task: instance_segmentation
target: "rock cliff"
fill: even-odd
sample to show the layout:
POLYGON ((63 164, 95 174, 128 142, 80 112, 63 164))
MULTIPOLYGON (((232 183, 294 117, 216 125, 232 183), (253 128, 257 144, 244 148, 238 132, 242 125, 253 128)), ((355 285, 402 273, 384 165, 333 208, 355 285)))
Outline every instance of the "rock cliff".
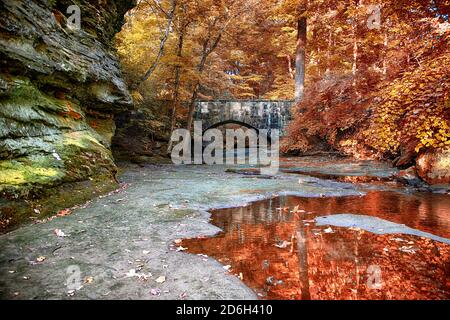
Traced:
POLYGON ((110 149, 111 140, 115 131, 114 115, 132 107, 132 99, 122 78, 119 64, 112 45, 113 36, 120 30, 125 13, 135 5, 135 0, 73 0, 0 0, 0 211, 0 229, 16 224, 29 217, 36 218, 87 199, 94 194, 115 188, 115 166, 110 149), (74 4, 80 9, 80 28, 75 28, 71 20, 73 12, 67 9, 74 4))

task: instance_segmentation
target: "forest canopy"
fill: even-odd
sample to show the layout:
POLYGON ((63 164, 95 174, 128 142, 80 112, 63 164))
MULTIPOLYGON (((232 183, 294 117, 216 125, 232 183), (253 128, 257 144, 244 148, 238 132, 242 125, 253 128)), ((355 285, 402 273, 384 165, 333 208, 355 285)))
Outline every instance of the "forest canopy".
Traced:
POLYGON ((306 152, 315 148, 317 139, 324 141, 334 149, 360 157, 378 157, 393 158, 406 154, 410 156, 429 148, 448 148, 450 144, 449 107, 449 15, 450 2, 445 0, 363 0, 326 1, 322 0, 205 0, 200 1, 178 0, 147 0, 138 2, 137 7, 128 13, 125 27, 117 37, 117 48, 136 102, 146 104, 156 101, 167 101, 164 112, 172 117, 172 127, 183 125, 191 126, 194 100, 220 98, 243 99, 295 99, 299 100, 293 112, 290 134, 283 147, 284 152, 306 152), (298 99, 295 87, 301 84, 301 99, 298 99), (304 70, 298 68, 299 55, 304 61, 304 70), (304 90, 302 79, 298 80, 299 72, 304 73, 304 90), (301 40, 302 24, 305 32, 305 39, 301 40))

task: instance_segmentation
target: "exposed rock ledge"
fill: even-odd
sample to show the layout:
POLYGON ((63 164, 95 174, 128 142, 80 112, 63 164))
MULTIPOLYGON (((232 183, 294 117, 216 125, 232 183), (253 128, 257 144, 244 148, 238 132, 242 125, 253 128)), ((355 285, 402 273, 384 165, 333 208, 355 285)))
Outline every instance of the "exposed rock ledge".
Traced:
POLYGON ((124 14, 135 5, 135 0, 60 1, 32 0, 1 0, 0 6, 0 134, 0 229, 16 224, 31 216, 38 217, 91 197, 93 193, 105 191, 115 187, 114 176, 116 169, 110 150, 111 141, 115 128, 113 115, 131 108, 132 99, 122 78, 120 67, 111 43, 114 35, 120 30, 124 14), (81 30, 73 29, 67 25, 67 7, 75 3, 81 8, 81 30))
POLYGON ((450 184, 450 149, 445 150, 435 151, 428 151, 422 154, 417 158, 416 163, 418 174, 423 180, 430 184, 436 185, 437 184, 450 184))

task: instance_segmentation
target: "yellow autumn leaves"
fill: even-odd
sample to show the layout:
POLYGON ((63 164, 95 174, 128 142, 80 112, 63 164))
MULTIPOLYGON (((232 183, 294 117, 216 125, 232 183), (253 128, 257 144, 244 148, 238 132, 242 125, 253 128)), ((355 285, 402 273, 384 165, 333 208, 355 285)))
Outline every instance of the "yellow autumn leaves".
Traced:
POLYGON ((417 138, 421 141, 419 143, 416 147, 414 151, 419 152, 421 148, 426 147, 430 147, 438 149, 442 149, 450 147, 450 134, 449 121, 438 117, 433 116, 426 120, 423 125, 418 128, 417 138))
POLYGON ((383 97, 381 103, 375 107, 375 111, 370 124, 364 135, 371 147, 384 153, 396 154, 400 145, 406 142, 415 143, 415 151, 418 152, 423 148, 445 149, 450 147, 450 108, 448 71, 450 66, 450 56, 441 56, 427 62, 412 72, 405 73, 403 77, 386 86, 381 92, 383 97))

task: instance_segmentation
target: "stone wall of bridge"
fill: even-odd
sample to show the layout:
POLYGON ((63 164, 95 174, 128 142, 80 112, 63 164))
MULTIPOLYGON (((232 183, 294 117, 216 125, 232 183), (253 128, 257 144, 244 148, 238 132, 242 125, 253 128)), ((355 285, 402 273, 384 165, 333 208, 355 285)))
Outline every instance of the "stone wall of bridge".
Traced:
POLYGON ((280 130, 280 135, 284 135, 288 124, 291 118, 291 114, 290 110, 293 105, 293 101, 285 100, 276 101, 270 100, 216 100, 212 101, 198 101, 196 104, 196 109, 194 117, 196 121, 201 120, 203 123, 203 130, 228 123, 236 123, 241 124, 258 129, 276 129, 280 130))

